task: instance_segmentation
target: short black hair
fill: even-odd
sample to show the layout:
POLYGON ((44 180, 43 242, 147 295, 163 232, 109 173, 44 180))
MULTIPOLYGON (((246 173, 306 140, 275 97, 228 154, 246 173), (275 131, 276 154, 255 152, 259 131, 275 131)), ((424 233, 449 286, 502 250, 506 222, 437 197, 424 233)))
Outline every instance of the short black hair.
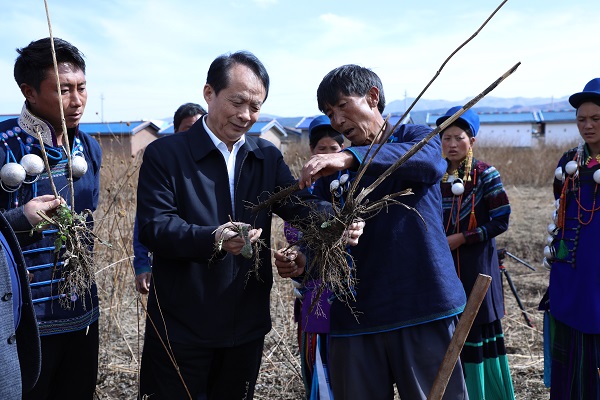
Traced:
POLYGON ((382 115, 385 108, 385 98, 382 83, 379 77, 370 69, 353 64, 348 64, 337 68, 331 71, 324 77, 319 86, 317 92, 317 100, 320 111, 325 112, 325 108, 336 104, 341 96, 365 96, 373 86, 379 90, 379 101, 377 106, 379 111, 382 115))
POLYGON ((315 148, 320 140, 325 137, 330 137, 334 140, 341 146, 343 145, 344 139, 343 135, 339 132, 329 125, 325 125, 314 128, 310 133, 309 136, 309 145, 311 150, 315 148))
MULTIPOLYGON (((39 92, 42 81, 46 79, 46 75, 48 68, 53 67, 50 37, 31 42, 28 46, 16 50, 19 54, 15 62, 14 71, 14 77, 19 87, 24 83, 29 85, 39 92)), ((68 42, 59 38, 54 38, 54 46, 56 55, 57 63, 71 63, 85 74, 86 67, 83 54, 74 46, 68 42)))
POLYGON ((174 114, 173 123, 174 127, 174 131, 177 132, 182 121, 184 119, 188 117, 192 117, 199 114, 203 115, 207 113, 203 107, 198 104, 194 103, 185 103, 178 108, 174 114))
POLYGON ((216 95, 222 90, 228 87, 229 83, 229 72, 232 67, 237 64, 241 64, 251 69, 262 82, 266 92, 263 102, 268 98, 270 80, 266 69, 259 59, 253 54, 247 51, 239 51, 232 54, 224 54, 216 58, 211 64, 208 71, 206 83, 212 87, 216 95))

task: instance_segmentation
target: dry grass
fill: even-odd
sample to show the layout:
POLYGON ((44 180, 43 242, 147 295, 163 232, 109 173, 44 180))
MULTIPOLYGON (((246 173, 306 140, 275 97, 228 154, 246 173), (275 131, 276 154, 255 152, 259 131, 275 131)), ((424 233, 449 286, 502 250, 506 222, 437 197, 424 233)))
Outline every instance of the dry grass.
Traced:
MULTIPOLYGON (((495 165, 501 172, 513 209, 510 231, 498 238, 499 247, 506 247, 511 253, 532 264, 538 271, 532 272, 507 258, 506 265, 537 329, 532 329, 526 326, 511 292, 505 287, 507 315, 504 321, 506 340, 518 399, 546 399, 548 394, 542 383, 543 359, 541 343, 541 314, 536 308, 547 283, 548 273, 541 266, 541 255, 545 240, 545 230, 553 204, 550 184, 556 162, 565 149, 540 148, 534 151, 525 149, 482 149, 475 149, 475 157, 495 165)), ((99 399, 135 399, 137 391, 137 381, 144 327, 143 310, 139 302, 144 300, 135 292, 131 242, 135 209, 135 193, 139 161, 105 153, 102 174, 101 202, 96 213, 96 231, 100 237, 109 239, 113 247, 97 246, 97 278, 101 303, 101 321, 100 368, 97 393, 99 399)), ((256 399, 301 399, 304 393, 300 372, 295 324, 293 320, 293 298, 291 284, 275 274, 272 296, 272 311, 273 329, 266 339, 263 361, 255 395, 256 399)), ((286 157, 293 168, 301 165, 297 158, 307 159, 308 153, 299 147, 289 146, 286 157)), ((273 247, 283 247, 281 220, 274 219, 273 247)))

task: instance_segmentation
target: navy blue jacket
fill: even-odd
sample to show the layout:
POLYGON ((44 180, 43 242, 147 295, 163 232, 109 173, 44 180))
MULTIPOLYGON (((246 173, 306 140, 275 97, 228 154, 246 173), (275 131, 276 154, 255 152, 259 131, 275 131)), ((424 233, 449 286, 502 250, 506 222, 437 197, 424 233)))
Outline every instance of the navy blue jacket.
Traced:
MULTIPOLYGON (((33 275, 31 286, 32 297, 41 336, 77 331, 85 328, 98 319, 99 309, 96 284, 91 285, 90 294, 84 293, 74 294, 59 293, 57 281, 61 278, 64 260, 59 259, 54 269, 56 229, 48 229, 33 237, 38 240, 34 244, 25 243, 27 233, 18 235, 29 272, 33 275), (58 299, 67 295, 72 301, 68 309, 61 306, 58 299)), ((37 134, 31 131, 30 120, 49 130, 55 138, 51 125, 24 109, 19 119, 13 119, 0 122, 0 140, 4 145, 0 147, 0 162, 19 161, 27 153, 41 155, 37 134)), ((81 131, 76 131, 76 137, 88 166, 87 171, 83 176, 74 179, 73 185, 75 192, 75 209, 78 213, 86 209, 95 211, 98 205, 100 185, 100 168, 102 156, 101 148, 95 139, 81 131)), ((9 192, 0 189, 0 209, 9 210, 8 221, 14 226, 11 210, 26 203, 36 196, 53 193, 51 189, 46 169, 34 183, 24 183, 17 191, 9 192)), ((67 182, 66 155, 61 147, 46 143, 45 148, 48 155, 54 183, 61 196, 69 205, 71 198, 67 182)), ((75 141, 71 137, 70 144, 75 148, 75 141)))
MULTIPOLYGON (((169 341, 209 347, 221 347, 234 346, 260 338, 271 330, 270 307, 270 291, 273 281, 270 248, 271 216, 266 210, 253 215, 248 202, 256 204, 278 190, 296 183, 279 150, 268 141, 247 136, 237 155, 235 169, 235 210, 232 210, 227 169, 223 156, 206 133, 202 122, 198 121, 189 131, 156 140, 146 148, 139 176, 137 214, 140 242, 153 251, 152 282, 147 309, 150 316, 163 336, 166 324, 169 341), (210 263, 215 251, 214 232, 217 227, 229 221, 230 217, 234 221, 242 221, 263 229, 262 236, 267 245, 261 252, 260 280, 248 275, 253 261, 226 253, 220 254, 210 263)), ((273 211, 286 220, 294 220, 296 216, 307 213, 308 209, 297 204, 289 203, 273 207, 273 211)), ((305 199, 317 200, 305 190, 298 194, 305 199)), ((156 335, 153 326, 148 322, 146 334, 156 335)))
MULTIPOLYGON (((446 169, 446 163, 441 156, 441 143, 437 135, 382 183, 366 198, 371 202, 411 187, 414 194, 397 198, 400 202, 416 209, 420 215, 400 205, 392 205, 367 220, 365 228, 357 246, 350 249, 355 262, 357 283, 356 288, 356 301, 349 305, 354 308, 355 314, 342 301, 334 301, 331 310, 331 334, 337 336, 355 335, 381 332, 424 323, 462 313, 466 300, 465 293, 455 271, 453 261, 442 224, 442 203, 439 183, 446 169)), ((365 187, 372 183, 414 145, 432 131, 428 126, 402 125, 394 133, 372 161, 358 187, 365 187)), ((313 193, 322 198, 330 198, 329 184, 335 175, 317 180, 313 193)), ((361 165, 371 157, 365 158, 369 146, 353 146, 345 150, 352 152, 361 165)), ((374 154, 375 145, 370 154, 374 154)))

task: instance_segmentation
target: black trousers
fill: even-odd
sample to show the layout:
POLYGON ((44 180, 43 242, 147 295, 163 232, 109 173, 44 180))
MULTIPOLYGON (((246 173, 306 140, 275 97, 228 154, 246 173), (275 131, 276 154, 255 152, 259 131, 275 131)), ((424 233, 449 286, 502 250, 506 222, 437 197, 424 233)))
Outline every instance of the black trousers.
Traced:
POLYGON ((153 335, 146 334, 141 361, 139 400, 146 396, 151 400, 183 399, 204 400, 213 400, 234 399, 239 400, 252 399, 261 361, 264 344, 264 337, 235 347, 217 348, 210 348, 193 346, 177 343, 165 343, 177 364, 181 376, 177 373, 172 360, 160 340, 153 335))
POLYGON ((79 399, 84 400, 93 399, 97 380, 99 343, 98 320, 89 326, 89 330, 84 329, 78 331, 45 336, 41 337, 42 360, 40 377, 32 391, 23 394, 23 400, 50 400, 79 399))

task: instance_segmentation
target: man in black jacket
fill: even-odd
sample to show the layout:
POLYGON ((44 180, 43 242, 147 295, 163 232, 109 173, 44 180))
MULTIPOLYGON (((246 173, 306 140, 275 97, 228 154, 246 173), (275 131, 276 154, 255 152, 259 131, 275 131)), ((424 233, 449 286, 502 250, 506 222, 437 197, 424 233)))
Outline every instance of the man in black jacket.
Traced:
MULTIPOLYGON (((148 313, 141 369, 140 398, 147 395, 154 399, 252 399, 259 370, 265 336, 271 328, 269 295, 273 280, 269 240, 271 233, 271 210, 289 222, 308 214, 308 208, 295 202, 279 203, 271 209, 253 214, 246 202, 258 203, 271 193, 294 184, 295 180, 278 149, 268 141, 245 135, 257 120, 262 106, 268 95, 269 77, 262 63, 250 52, 238 52, 217 57, 210 66, 203 92, 209 111, 189 131, 156 140, 147 147, 139 176, 137 213, 140 241, 153 252, 153 278, 147 307, 148 313), (266 244, 256 256, 261 262, 257 277, 254 273, 254 260, 240 256, 246 241, 237 232, 241 226, 249 228, 248 238, 252 243, 262 236, 266 244)), ((329 203, 319 201, 305 190, 297 195, 323 209, 329 209, 329 203)))

